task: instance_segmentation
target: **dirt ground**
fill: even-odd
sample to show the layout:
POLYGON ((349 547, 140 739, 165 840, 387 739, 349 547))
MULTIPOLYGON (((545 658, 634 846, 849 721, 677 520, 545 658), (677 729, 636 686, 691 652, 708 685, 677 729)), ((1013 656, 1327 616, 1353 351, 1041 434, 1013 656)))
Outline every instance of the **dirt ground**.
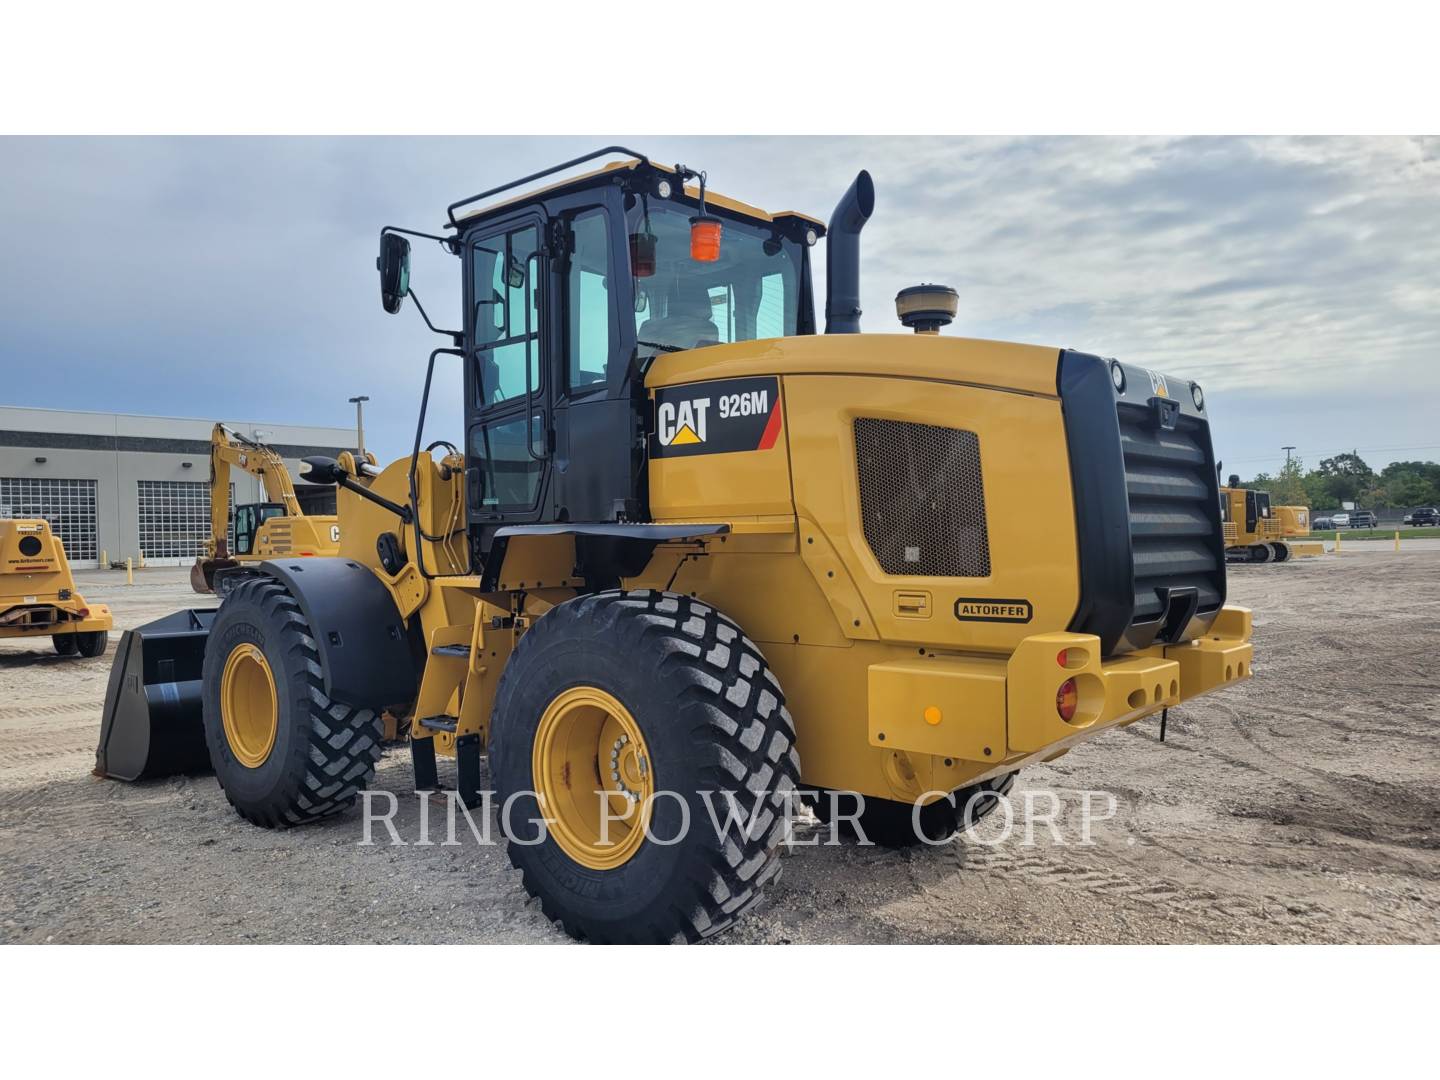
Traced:
MULTIPOLYGON (((1020 813, 1027 791, 1042 810, 1051 791, 1060 801, 1060 845, 1040 825, 1030 846, 1019 821, 1008 837, 998 814, 958 844, 902 853, 850 845, 794 846, 764 904, 720 940, 731 942, 1440 942, 1440 709, 1440 541, 1412 541, 1398 555, 1387 542, 1346 545, 1343 555, 1233 570, 1230 598, 1255 609, 1256 677, 1172 712, 1164 744, 1152 720, 1101 736, 1052 764, 1023 772, 1011 798, 1020 813), (1083 790, 1111 791, 1119 811, 1093 827, 1093 846, 1079 844, 1078 807, 1083 790)), ((103 695, 118 633, 103 659, 60 659, 45 645, 0 642, 0 942, 565 942, 526 897, 499 846, 388 846, 362 846, 361 813, 282 834, 249 827, 233 815, 213 778, 204 776, 125 785, 91 777, 103 695)), ((78 574, 85 597, 113 605, 119 631, 194 602, 182 570, 147 570, 128 588, 121 573, 78 574)), ((388 752, 374 784, 400 798, 396 829, 409 841, 419 836, 407 751, 388 752)), ((801 822, 797 842, 829 839, 816 823, 801 822)), ((443 808, 437 805, 433 840, 444 840, 443 808)))

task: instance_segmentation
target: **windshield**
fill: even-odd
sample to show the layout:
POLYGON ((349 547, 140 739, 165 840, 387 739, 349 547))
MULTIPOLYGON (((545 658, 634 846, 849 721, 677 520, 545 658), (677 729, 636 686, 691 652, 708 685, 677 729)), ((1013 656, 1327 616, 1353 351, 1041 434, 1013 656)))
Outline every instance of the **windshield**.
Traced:
POLYGON ((765 225, 724 218, 720 253, 717 261, 695 261, 690 255, 690 219, 696 211, 671 203, 641 198, 627 214, 632 274, 634 278, 638 354, 643 357, 709 345, 795 335, 798 331, 801 248, 794 242, 765 225))

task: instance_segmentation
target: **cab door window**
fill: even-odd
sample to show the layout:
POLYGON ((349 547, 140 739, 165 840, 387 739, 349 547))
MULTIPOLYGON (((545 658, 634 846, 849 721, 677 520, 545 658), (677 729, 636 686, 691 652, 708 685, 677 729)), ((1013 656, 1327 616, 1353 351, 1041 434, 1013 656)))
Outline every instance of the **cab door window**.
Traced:
POLYGON ((475 361, 477 368, 478 405, 485 409, 526 395, 528 362, 530 391, 539 393, 543 374, 540 353, 539 229, 532 223, 476 242, 472 247, 475 361))
POLYGON ((578 214, 571 223, 572 248, 567 276, 566 299, 568 388, 574 393, 606 385, 612 351, 612 284, 607 214, 601 208, 578 214))

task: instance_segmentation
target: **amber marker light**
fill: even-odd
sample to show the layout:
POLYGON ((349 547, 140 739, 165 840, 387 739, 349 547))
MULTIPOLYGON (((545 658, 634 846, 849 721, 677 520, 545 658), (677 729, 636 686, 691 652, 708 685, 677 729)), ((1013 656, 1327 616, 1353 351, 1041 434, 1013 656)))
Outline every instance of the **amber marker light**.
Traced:
POLYGON ((720 219, 707 215, 700 215, 690 219, 691 229, 691 259, 700 262, 716 262, 720 256, 722 225, 720 219))
POLYGON ((931 726, 937 726, 941 723, 942 717, 942 712, 938 707, 931 705, 924 710, 923 716, 926 723, 931 726))

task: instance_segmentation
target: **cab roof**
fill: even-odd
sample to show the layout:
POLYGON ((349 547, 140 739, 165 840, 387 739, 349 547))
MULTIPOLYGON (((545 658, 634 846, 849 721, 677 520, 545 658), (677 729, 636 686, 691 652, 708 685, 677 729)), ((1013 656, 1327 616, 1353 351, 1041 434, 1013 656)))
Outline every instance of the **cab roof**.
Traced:
MULTIPOLYGON (((622 172, 635 172, 645 169, 674 175, 677 171, 675 167, 663 165, 643 157, 632 157, 625 160, 612 162, 601 167, 505 198, 500 201, 454 213, 458 207, 483 200, 483 195, 452 205, 452 221, 446 223, 446 227, 462 231, 471 224, 505 209, 546 196, 580 189, 591 184, 598 178, 622 172)), ((823 221, 807 214, 789 210, 772 213, 716 192, 707 186, 705 194, 707 206, 718 207, 738 215, 765 222, 771 222, 789 219, 804 221, 816 227, 820 235, 824 235, 825 225, 823 221)), ((685 197, 698 200, 699 184, 691 183, 683 186, 685 197)))

